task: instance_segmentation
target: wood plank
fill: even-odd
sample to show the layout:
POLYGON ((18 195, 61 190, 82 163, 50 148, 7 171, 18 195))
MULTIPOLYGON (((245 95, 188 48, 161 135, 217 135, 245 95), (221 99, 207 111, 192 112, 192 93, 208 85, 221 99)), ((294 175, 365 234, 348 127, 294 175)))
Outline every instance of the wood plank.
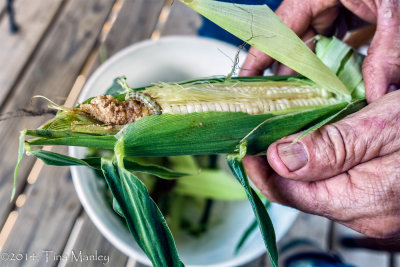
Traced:
MULTIPOLYGON (((0 73, 0 107, 4 101, 29 60, 46 31, 51 23, 64 0, 42 0, 39 2, 34 2, 30 0, 19 0, 15 1, 14 8, 20 29, 17 33, 11 34, 9 30, 9 21, 6 13, 0 24, 0 62, 7 62, 7 67, 2 69, 0 73)), ((0 2, 5 4, 5 0, 0 2)))
POLYGON ((9 18, 5 18, 6 16, 6 1, 0 1, 0 20, 7 19, 9 18))
POLYGON ((128 260, 128 257, 111 245, 101 234, 90 220, 85 212, 77 221, 73 230, 74 235, 76 235, 76 239, 72 240, 71 244, 67 244, 66 249, 62 254, 66 257, 60 262, 59 267, 66 267, 83 266, 83 264, 88 267, 105 265, 112 266, 125 266, 128 260), (80 261, 79 257, 80 253, 83 255, 97 255, 96 260, 80 261))
POLYGON ((161 35, 165 36, 172 35, 197 35, 197 31, 201 25, 202 21, 201 17, 194 11, 188 7, 184 4, 178 1, 174 1, 170 9, 170 13, 167 20, 164 25, 161 29, 161 35))
MULTIPOLYGON (((81 209, 80 203, 75 194, 71 179, 68 175, 70 168, 64 167, 46 166, 36 183, 28 188, 27 193, 27 199, 24 205, 18 211, 18 217, 6 242, 2 250, 3 253, 22 253, 25 255, 38 255, 37 259, 30 258, 19 261, 11 261, 7 262, 7 266, 53 266, 57 263, 52 256, 60 255, 64 247, 68 235, 81 209)), ((61 151, 65 153, 67 149, 63 148, 61 151)))
POLYGON ((388 266, 389 258, 388 253, 384 252, 378 252, 370 250, 362 249, 354 249, 344 248, 340 243, 341 237, 358 237, 363 235, 356 232, 340 224, 335 223, 334 228, 334 233, 332 243, 332 247, 334 251, 338 252, 341 257, 347 264, 351 264, 357 266, 369 267, 384 266, 388 266))
MULTIPOLYGON (((36 54, 32 62, 5 107, 4 111, 12 111, 17 108, 28 107, 39 109, 43 107, 44 102, 36 101, 30 106, 31 97, 35 95, 44 95, 62 104, 82 68, 96 41, 103 25, 114 3, 114 0, 90 0, 86 1, 70 0, 65 7, 36 54)), ((5 156, 0 159, 1 170, 0 175, 0 223, 2 225, 13 203, 9 203, 10 194, 12 186, 12 175, 15 164, 18 144, 17 137, 18 131, 24 128, 36 128, 49 116, 37 118, 21 118, 0 122, 0 133, 2 137, 0 141, 0 148, 5 156)), ((25 214, 27 216, 19 216, 15 227, 9 237, 10 243, 6 244, 5 249, 9 246, 14 247, 27 248, 30 235, 23 236, 19 234, 24 227, 33 231, 43 223, 43 231, 38 239, 45 244, 51 240, 58 238, 64 242, 70 228, 66 227, 57 232, 50 230, 54 224, 41 218, 40 214, 49 211, 41 210, 35 214, 24 210, 29 209, 29 205, 21 207, 21 215, 25 214)), ((46 183, 39 183, 44 187, 33 190, 28 190, 27 202, 36 204, 38 208, 48 207, 55 209, 51 212, 57 213, 59 217, 68 216, 68 210, 64 205, 69 203, 56 202, 61 210, 56 210, 54 206, 50 207, 45 203, 56 201, 56 194, 46 196, 43 192, 47 190, 46 183)), ((25 159, 21 165, 18 186, 20 191, 30 170, 34 159, 30 157, 25 159)), ((73 192, 73 187, 71 183, 59 184, 55 183, 53 188, 48 190, 73 192)), ((52 168, 46 168, 39 179, 51 176, 52 178, 65 179, 66 173, 62 176, 55 171, 51 173, 52 168)), ((38 242, 37 247, 41 247, 38 242)))
MULTIPOLYGON (((101 47, 101 52, 105 54, 107 59, 122 49, 130 45, 140 41, 145 40, 150 38, 156 26, 158 19, 160 13, 165 1, 163 0, 125 0, 113 25, 104 43, 101 47)), ((93 65, 90 72, 93 72, 102 63, 99 55, 93 65)))

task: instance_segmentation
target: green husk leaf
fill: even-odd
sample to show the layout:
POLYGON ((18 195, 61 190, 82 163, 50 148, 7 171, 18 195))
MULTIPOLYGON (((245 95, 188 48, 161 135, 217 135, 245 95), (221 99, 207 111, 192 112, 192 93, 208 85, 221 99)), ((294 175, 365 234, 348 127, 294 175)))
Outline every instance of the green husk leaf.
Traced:
MULTIPOLYGON (((101 171, 101 157, 90 157, 82 159, 79 159, 51 151, 47 151, 36 149, 33 150, 30 150, 26 153, 42 160, 45 164, 49 165, 60 166, 85 166, 93 168, 101 171)), ((154 175, 160 178, 167 179, 174 179, 190 175, 191 174, 176 171, 166 168, 162 166, 151 164, 141 164, 129 158, 124 158, 124 165, 127 170, 146 173, 154 175)))
POLYGON ((334 37, 328 38, 321 36, 316 36, 316 40, 318 40, 315 51, 317 56, 333 71, 344 84, 348 90, 352 94, 352 98, 365 98, 365 91, 363 85, 363 79, 361 66, 362 64, 363 56, 349 46, 345 43, 334 37))
POLYGON ((25 144, 26 130, 22 131, 21 131, 19 139, 19 145, 17 163, 14 172, 14 180, 11 196, 10 202, 14 198, 16 191, 17 182, 18 172, 19 166, 22 160, 24 154, 25 148, 25 144))
POLYGON ((206 170, 201 171, 199 175, 183 177, 178 180, 174 188, 175 193, 190 196, 195 196, 204 198, 208 198, 220 200, 241 200, 246 199, 246 195, 240 185, 233 179, 231 175, 222 170, 206 170))
POLYGON ((29 145, 33 146, 52 145, 57 145, 78 146, 90 148, 107 149, 112 150, 117 140, 114 135, 100 136, 88 134, 80 134, 69 132, 61 132, 49 130, 27 130, 25 135, 40 137, 35 139, 28 141, 29 145))
POLYGON ((334 37, 330 38, 326 38, 322 36, 316 36, 317 44, 315 49, 315 53, 322 62, 335 73, 337 74, 342 64, 342 59, 346 58, 346 57, 353 49, 338 39, 334 37))
POLYGON ((113 209, 116 213, 122 217, 124 217, 123 212, 119 204, 118 205, 118 201, 117 201, 114 196, 112 204, 113 208, 113 209))
POLYGON ((48 165, 59 166, 85 166, 94 168, 99 169, 101 169, 97 167, 99 166, 100 158, 96 158, 97 162, 96 163, 94 159, 88 159, 89 163, 84 159, 79 159, 58 153, 50 151, 47 151, 36 149, 32 150, 28 150, 27 155, 32 155, 39 159, 41 159, 44 163, 48 165), (95 163, 95 165, 91 164, 95 163))
POLYGON ((182 219, 185 208, 185 204, 187 203, 187 199, 185 196, 181 195, 175 195, 175 196, 169 199, 170 203, 167 217, 166 219, 168 223, 168 225, 171 231, 175 236, 179 236, 181 229, 180 230, 181 219, 182 219))
POLYGON ((231 175, 222 170, 216 169, 200 169, 196 162, 195 158, 192 156, 176 156, 174 157, 169 157, 168 159, 174 170, 193 174, 189 176, 183 177, 176 181, 176 184, 173 190, 177 194, 189 196, 195 196, 203 198, 209 198, 223 200, 241 200, 247 198, 240 185, 235 181, 231 175))
MULTIPOLYGON (((127 125, 120 134, 124 141, 124 155, 129 156, 163 156, 186 155, 217 154, 225 154, 234 152, 240 141, 259 124, 275 116, 271 114, 251 115, 238 112, 203 112, 174 115, 166 114, 144 117, 134 123, 127 125)), ((261 127, 248 139, 249 153, 254 154, 261 153, 272 143, 278 139, 303 129, 335 113, 347 105, 345 103, 335 105, 306 110, 302 112, 295 112, 288 114, 280 119, 272 120, 261 127)))
POLYGON ((246 142, 240 144, 239 153, 235 154, 231 154, 227 156, 227 162, 231 170, 236 178, 241 184, 244 188, 246 192, 248 198, 252 207, 258 223, 264 242, 266 246, 269 258, 271 263, 274 267, 278 267, 278 252, 276 243, 276 239, 274 229, 271 219, 264 205, 255 191, 251 187, 249 183, 248 179, 242 160, 246 153, 246 142))
POLYGON ((314 131, 329 123, 340 120, 346 116, 359 110, 367 105, 367 103, 365 99, 358 99, 348 104, 347 106, 336 113, 330 116, 309 128, 299 135, 293 142, 296 142, 305 136, 313 131, 314 131))
POLYGON ((350 101, 351 97, 348 91, 344 85, 338 78, 304 43, 300 38, 281 21, 267 5, 255 5, 235 4, 210 0, 180 0, 184 3, 202 15, 234 35, 260 50, 280 62, 334 93, 339 97, 346 101, 350 101))
POLYGON ((168 157, 168 160, 172 166, 173 169, 182 172, 192 173, 192 175, 197 174, 199 173, 200 169, 194 157, 189 155, 185 156, 178 156, 168 157))
POLYGON ((129 229, 133 237, 149 258, 154 266, 158 267, 171 266, 184 266, 179 258, 172 235, 160 211, 154 202, 150 197, 147 190, 142 182, 134 175, 111 160, 103 158, 101 162, 102 170, 110 189, 120 208, 120 211, 125 219, 129 229))
POLYGON ((188 173, 177 171, 161 166, 153 164, 141 164, 132 160, 128 159, 130 158, 125 158, 124 161, 124 165, 126 169, 131 170, 137 172, 141 172, 146 173, 165 179, 173 179, 182 178, 190 175, 192 174, 188 173))

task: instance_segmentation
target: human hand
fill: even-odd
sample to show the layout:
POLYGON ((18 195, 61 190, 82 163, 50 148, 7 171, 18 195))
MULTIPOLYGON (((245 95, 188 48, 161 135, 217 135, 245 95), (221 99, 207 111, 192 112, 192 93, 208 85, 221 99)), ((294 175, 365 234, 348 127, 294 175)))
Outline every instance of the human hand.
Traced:
MULTIPOLYGON (((368 22, 377 24, 377 29, 363 64, 363 74, 368 102, 375 101, 386 93, 400 85, 400 0, 326 0, 284 0, 275 13, 303 40, 308 40, 317 33, 324 34, 327 29, 331 27, 338 14, 339 10, 338 5, 341 3, 349 10, 362 19, 368 22)), ((265 69, 273 63, 273 59, 269 57, 262 52, 252 47, 247 58, 242 67, 240 75, 245 76, 261 75, 265 69)), ((277 73, 283 75, 288 74, 287 68, 283 68, 277 73)))
POLYGON ((355 230, 372 237, 389 237, 400 233, 400 105, 400 90, 388 94, 359 111, 337 122, 323 127, 305 136, 296 143, 291 143, 299 134, 293 135, 282 139, 269 146, 267 153, 268 163, 266 157, 254 156, 248 156, 244 158, 245 167, 249 176, 264 195, 271 201, 294 207, 305 212, 324 216, 337 221, 355 230))

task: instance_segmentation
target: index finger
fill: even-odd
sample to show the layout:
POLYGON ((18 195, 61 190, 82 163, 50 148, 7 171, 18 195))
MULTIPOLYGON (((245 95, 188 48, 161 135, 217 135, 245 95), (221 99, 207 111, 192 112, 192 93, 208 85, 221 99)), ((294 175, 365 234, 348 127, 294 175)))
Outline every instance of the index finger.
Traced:
MULTIPOLYGON (((286 25, 290 27, 298 36, 302 36, 306 32, 309 27, 312 17, 312 12, 309 1, 284 0, 276 12, 276 13, 286 25)), ((270 57, 263 52, 252 46, 249 51, 248 55, 242 67, 240 72, 240 76, 255 76, 262 75, 265 69, 267 69, 274 61, 274 59, 270 57)))
MULTIPOLYGON (((338 0, 306 0, 302 1, 292 0, 285 0, 277 10, 276 13, 279 18, 301 38, 308 32, 312 31, 323 32, 330 26, 337 16, 337 12, 336 8, 339 2, 338 0)), ((271 57, 264 55, 264 53, 254 48, 251 48, 240 73, 241 76, 261 75, 265 69, 269 67, 274 61, 271 57)))

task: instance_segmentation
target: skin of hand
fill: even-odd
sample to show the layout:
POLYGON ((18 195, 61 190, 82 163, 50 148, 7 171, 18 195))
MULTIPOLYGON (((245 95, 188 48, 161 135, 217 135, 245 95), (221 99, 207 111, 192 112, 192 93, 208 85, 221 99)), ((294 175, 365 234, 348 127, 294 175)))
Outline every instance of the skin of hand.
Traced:
MULTIPOLYGON (((400 0, 342 0, 342 4, 356 15, 365 20, 377 24, 377 30, 362 66, 367 98, 370 105, 338 122, 323 127, 307 135, 297 142, 293 143, 298 134, 284 138, 274 143, 268 148, 267 156, 248 156, 244 158, 244 163, 249 176, 255 184, 271 201, 294 207, 302 211, 327 217, 371 237, 384 238, 400 234, 400 205, 398 201, 400 193, 400 91, 391 92, 392 85, 398 85, 400 81, 400 0)), ((304 40, 316 32, 322 33, 332 24, 338 13, 339 1, 329 0, 285 0, 275 13, 304 40)), ((259 75, 273 63, 273 59, 252 47, 241 71, 241 76, 259 75)))
POLYGON ((294 207, 305 212, 324 216, 337 221, 353 229, 369 236, 381 238, 394 236, 400 233, 400 166, 400 90, 388 94, 359 111, 337 122, 321 128, 305 136, 296 143, 292 143, 298 134, 281 139, 270 146, 267 151, 267 158, 258 156, 248 156, 244 158, 244 163, 249 176, 264 195, 271 201, 294 207))

